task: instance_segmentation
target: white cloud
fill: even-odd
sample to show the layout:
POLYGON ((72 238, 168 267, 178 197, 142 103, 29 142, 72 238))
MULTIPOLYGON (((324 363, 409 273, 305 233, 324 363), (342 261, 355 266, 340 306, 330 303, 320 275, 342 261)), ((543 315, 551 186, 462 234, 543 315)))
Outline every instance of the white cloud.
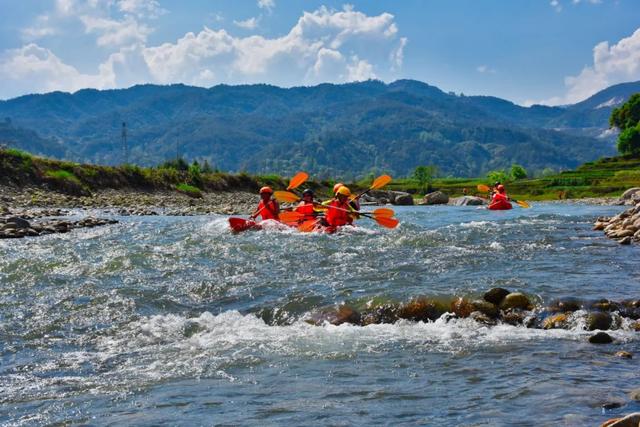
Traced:
MULTIPOLYGON (((585 4, 601 4, 603 0, 571 0, 572 5, 577 5, 582 3, 585 4)), ((557 12, 561 12, 563 9, 562 4, 560 0, 550 0, 550 4, 557 12)))
POLYGON ((640 27, 631 36, 622 39, 617 43, 610 46, 608 42, 604 41, 596 45, 593 50, 593 64, 585 67, 577 76, 569 76, 564 79, 567 92, 564 96, 552 98, 542 102, 551 105, 556 105, 573 103, 581 101, 601 90, 618 83, 640 80, 640 27))
POLYGON ((496 72, 496 70, 486 65, 478 65, 480 66, 476 67, 476 71, 483 74, 495 74, 496 72))
POLYGON ((140 23, 131 16, 126 17, 123 21, 119 21, 105 18, 101 18, 88 15, 84 15, 79 18, 84 25, 86 33, 98 33, 97 44, 100 46, 120 46, 135 43, 142 43, 146 42, 147 37, 152 31, 149 27, 140 23))
POLYGON ((58 30, 53 26, 51 24, 51 19, 49 15, 44 14, 37 17, 35 23, 32 27, 25 28, 21 31, 23 39, 30 41, 49 36, 57 34, 58 30))
POLYGON ((166 14, 168 11, 162 8, 157 0, 118 0, 118 7, 120 11, 137 16, 139 18, 149 18, 153 19, 157 18, 161 15, 166 14))
POLYGON ((260 18, 253 17, 243 21, 235 21, 234 19, 233 23, 237 26, 244 29, 251 30, 256 29, 258 26, 260 19, 260 18))
POLYGON ((272 11, 275 7, 275 0, 258 0, 258 2, 257 3, 259 8, 269 10, 267 11, 272 11))
POLYGON ((350 7, 337 11, 322 7, 313 12, 305 12, 287 34, 274 38, 252 35, 245 37, 233 36, 223 29, 215 30, 206 27, 198 33, 189 32, 174 42, 153 46, 146 46, 147 35, 152 31, 129 14, 122 21, 91 15, 79 15, 88 33, 96 34, 98 45, 112 47, 113 51, 93 75, 80 73, 75 67, 63 63, 53 52, 33 44, 7 52, 0 58, 0 79, 15 83, 0 88, 0 97, 14 96, 19 93, 58 90, 75 90, 82 87, 108 88, 129 86, 138 83, 183 83, 207 87, 219 83, 269 83, 285 86, 331 82, 337 83, 375 78, 392 79, 401 68, 407 39, 399 36, 393 15, 385 13, 375 16, 369 16, 350 7))
POLYGON ((8 97, 20 95, 26 93, 34 93, 47 92, 56 90, 73 91, 86 87, 103 88, 111 86, 107 76, 101 75, 89 75, 80 73, 77 69, 64 63, 53 52, 32 43, 21 48, 6 51, 0 58, 0 77, 5 82, 2 96, 8 97))

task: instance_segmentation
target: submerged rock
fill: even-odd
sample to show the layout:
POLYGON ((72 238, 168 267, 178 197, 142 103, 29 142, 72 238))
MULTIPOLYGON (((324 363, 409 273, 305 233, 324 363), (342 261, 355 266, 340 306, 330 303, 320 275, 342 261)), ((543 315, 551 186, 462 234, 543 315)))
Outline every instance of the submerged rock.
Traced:
POLYGON ((423 297, 420 297, 412 300, 400 307, 398 313, 398 317, 402 319, 417 321, 433 321, 439 318, 446 310, 442 305, 423 297))
POLYGON ((615 353, 616 358, 617 357, 627 359, 632 359, 633 357, 632 353, 622 350, 615 353))
POLYGON ((608 344, 613 342, 613 338, 608 334, 604 332, 599 332, 589 337, 589 342, 593 344, 608 344))
POLYGON ((548 329, 565 328, 567 320, 567 315, 563 313, 560 313, 547 318, 543 321, 543 329, 548 329))
POLYGON ((488 291, 483 296, 484 300, 489 302, 497 306, 501 304, 505 297, 511 293, 510 291, 503 288, 493 288, 488 291))
POLYGON ((513 309, 521 309, 526 310, 530 308, 531 304, 527 296, 521 293, 515 292, 517 293, 511 293, 505 296, 501 304, 500 303, 500 308, 504 310, 513 309))
POLYGON ((593 312, 588 315, 587 320, 587 328, 589 331, 598 330, 606 330, 610 329, 612 322, 612 318, 610 314, 605 312, 593 312))

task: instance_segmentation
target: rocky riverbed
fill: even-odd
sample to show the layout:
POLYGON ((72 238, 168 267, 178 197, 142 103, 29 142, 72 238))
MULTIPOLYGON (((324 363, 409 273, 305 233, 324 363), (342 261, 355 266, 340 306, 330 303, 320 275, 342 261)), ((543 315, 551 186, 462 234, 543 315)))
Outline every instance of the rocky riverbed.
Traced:
POLYGON ((626 201, 629 200, 634 204, 634 206, 612 217, 599 217, 594 224, 594 230, 602 230, 608 238, 617 240, 621 244, 640 243, 640 188, 636 189, 631 189, 624 193, 620 200, 626 201))

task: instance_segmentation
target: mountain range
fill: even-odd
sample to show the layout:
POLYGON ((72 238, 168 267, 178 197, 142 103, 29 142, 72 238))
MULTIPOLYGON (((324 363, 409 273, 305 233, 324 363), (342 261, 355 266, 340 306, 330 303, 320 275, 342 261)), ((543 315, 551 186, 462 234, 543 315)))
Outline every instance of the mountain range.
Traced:
POLYGON ((85 89, 72 94, 59 92, 25 96, 0 102, 0 143, 55 158, 103 164, 129 163, 150 166, 181 155, 189 160, 206 160, 220 170, 288 174, 304 169, 318 177, 354 178, 383 171, 405 177, 418 165, 436 165, 443 176, 476 176, 517 163, 532 171, 573 168, 582 163, 615 153, 615 135, 608 128, 608 118, 612 109, 640 90, 640 82, 620 84, 608 88, 577 104, 560 107, 539 106, 523 107, 499 98, 448 93, 428 84, 412 80, 399 80, 388 84, 372 80, 339 85, 323 84, 312 87, 281 88, 268 85, 216 86, 208 89, 177 84, 168 86, 142 85, 116 90, 85 89), (122 140, 122 123, 126 125, 129 154, 125 157, 122 140))

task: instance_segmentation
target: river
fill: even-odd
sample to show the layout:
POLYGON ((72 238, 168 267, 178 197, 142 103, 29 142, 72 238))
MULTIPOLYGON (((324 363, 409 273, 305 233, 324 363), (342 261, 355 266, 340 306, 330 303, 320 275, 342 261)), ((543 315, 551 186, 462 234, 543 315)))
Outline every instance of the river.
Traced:
POLYGON ((639 386, 637 362, 612 356, 621 349, 640 356, 640 334, 624 326, 608 332, 616 341, 611 345, 589 345, 584 325, 548 330, 501 324, 494 326, 444 316, 434 322, 399 321, 391 324, 314 326, 304 321, 342 303, 360 310, 378 301, 405 302, 419 296, 445 299, 460 296, 474 298, 497 286, 524 293, 541 306, 563 297, 619 300, 640 297, 640 247, 619 245, 590 229, 596 216, 619 213, 623 208, 569 204, 538 203, 532 208, 495 212, 470 207, 396 207, 401 226, 391 231, 363 218, 357 228, 332 235, 302 234, 277 228, 231 235, 224 216, 174 217, 116 217, 120 224, 42 237, 0 241, 0 424, 5 425, 83 424, 96 425, 446 425, 487 426, 594 425, 616 415, 640 410, 640 404, 628 401, 627 392, 639 386), (624 407, 603 413, 602 403, 621 401, 624 407))

